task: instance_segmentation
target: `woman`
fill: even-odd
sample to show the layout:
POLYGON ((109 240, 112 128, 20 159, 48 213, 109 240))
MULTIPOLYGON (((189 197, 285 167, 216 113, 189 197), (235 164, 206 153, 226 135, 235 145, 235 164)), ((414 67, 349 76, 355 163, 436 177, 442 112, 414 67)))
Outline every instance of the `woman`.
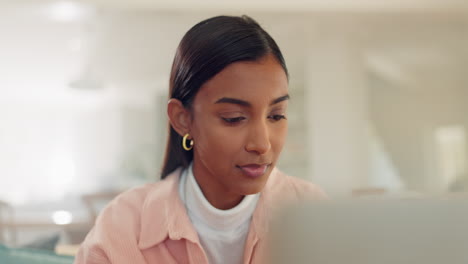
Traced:
POLYGON ((125 192, 115 199, 102 213, 80 249, 75 263, 255 263, 262 262, 269 216, 279 202, 292 202, 307 198, 323 198, 323 193, 314 185, 282 174, 275 167, 287 134, 288 74, 284 59, 275 41, 252 19, 246 16, 239 17, 219 16, 200 22, 188 31, 179 44, 172 67, 170 82, 170 98, 167 108, 170 125, 170 131, 161 181, 125 192))

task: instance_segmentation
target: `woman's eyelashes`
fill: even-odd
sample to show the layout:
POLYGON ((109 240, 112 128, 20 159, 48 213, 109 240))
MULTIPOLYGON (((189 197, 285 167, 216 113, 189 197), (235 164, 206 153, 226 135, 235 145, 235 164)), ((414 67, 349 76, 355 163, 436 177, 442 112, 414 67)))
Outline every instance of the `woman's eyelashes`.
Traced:
MULTIPOLYGON (((239 116, 237 117, 221 117, 222 120, 226 123, 230 125, 233 125, 238 124, 246 120, 247 120, 247 118, 243 116, 239 116)), ((275 114, 273 115, 269 115, 267 118, 272 121, 275 122, 285 119, 287 119, 285 115, 281 114, 275 114)))
POLYGON ((283 119, 287 119, 285 115, 275 114, 277 115, 272 115, 268 116, 268 118, 274 121, 279 121, 283 119))
POLYGON ((247 118, 244 117, 242 116, 239 117, 235 117, 229 118, 222 117, 222 118, 226 123, 231 124, 235 124, 239 123, 247 118))

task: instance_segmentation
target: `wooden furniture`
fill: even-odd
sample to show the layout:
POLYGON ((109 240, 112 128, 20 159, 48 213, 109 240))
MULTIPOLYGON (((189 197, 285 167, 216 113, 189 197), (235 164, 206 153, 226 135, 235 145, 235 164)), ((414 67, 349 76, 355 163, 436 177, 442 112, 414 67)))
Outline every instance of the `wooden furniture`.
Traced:
POLYGON ((80 247, 80 245, 79 244, 65 245, 59 245, 61 244, 57 245, 55 249, 55 253, 58 255, 72 256, 76 256, 80 247))
POLYGON ((13 209, 8 203, 1 201, 0 202, 0 243, 7 245, 12 243, 12 233, 10 228, 9 227, 8 223, 11 223, 13 220, 13 209))
POLYGON ((7 244, 8 245, 13 247, 17 246, 18 241, 17 234, 18 236, 18 231, 27 229, 38 230, 50 229, 65 230, 68 228, 87 230, 90 230, 93 224, 87 221, 79 222, 73 222, 69 224, 63 225, 58 225, 50 221, 12 221, 10 222, 6 222, 2 225, 9 231, 10 238, 7 244))

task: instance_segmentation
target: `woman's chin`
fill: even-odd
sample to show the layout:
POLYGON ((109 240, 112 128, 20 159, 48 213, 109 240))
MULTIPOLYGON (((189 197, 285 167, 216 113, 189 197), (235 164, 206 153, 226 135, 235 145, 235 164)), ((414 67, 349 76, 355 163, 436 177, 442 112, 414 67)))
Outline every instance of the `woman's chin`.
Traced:
POLYGON ((244 195, 251 195, 259 193, 264 189, 266 182, 266 180, 256 179, 258 180, 252 181, 247 183, 242 186, 239 186, 241 190, 239 191, 244 195))

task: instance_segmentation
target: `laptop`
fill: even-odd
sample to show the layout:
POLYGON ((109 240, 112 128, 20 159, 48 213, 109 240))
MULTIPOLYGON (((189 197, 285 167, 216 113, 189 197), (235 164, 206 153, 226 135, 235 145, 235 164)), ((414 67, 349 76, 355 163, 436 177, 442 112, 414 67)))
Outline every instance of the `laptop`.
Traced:
POLYGON ((291 263, 300 264, 304 263, 325 264, 441 264, 468 264, 468 199, 451 199, 426 199, 400 200, 395 199, 381 200, 369 200, 327 201, 300 205, 286 210, 276 219, 272 226, 272 233, 270 257, 269 263, 291 263))

